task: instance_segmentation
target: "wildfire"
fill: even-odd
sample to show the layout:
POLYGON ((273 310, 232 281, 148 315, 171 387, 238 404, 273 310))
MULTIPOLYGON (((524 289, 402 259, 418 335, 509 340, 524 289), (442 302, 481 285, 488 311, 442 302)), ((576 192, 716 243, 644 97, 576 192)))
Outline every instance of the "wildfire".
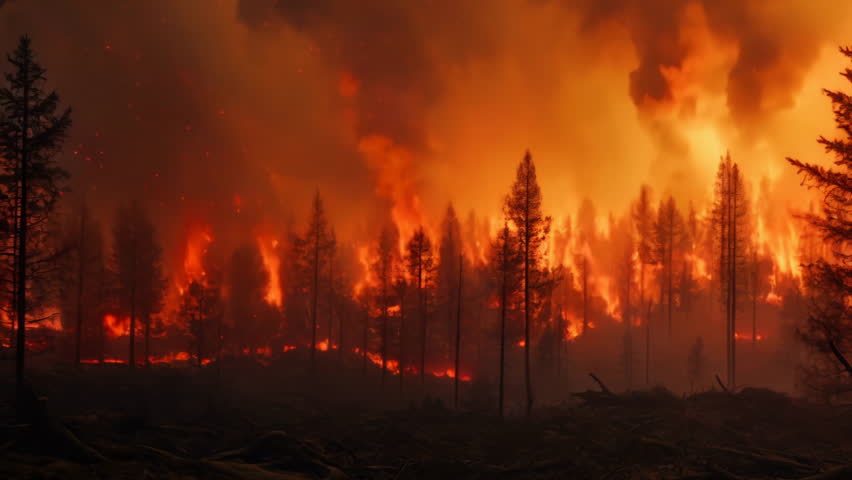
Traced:
POLYGON ((279 242, 275 239, 266 239, 262 237, 257 239, 264 266, 269 275, 269 281, 265 298, 266 302, 277 307, 281 307, 283 299, 280 278, 280 259, 278 253, 278 248, 279 242))
POLYGON ((115 338, 129 335, 129 326, 130 320, 128 316, 123 319, 119 319, 116 315, 110 314, 106 314, 103 319, 103 324, 107 335, 111 338, 115 338))
MULTIPOLYGON (((386 369, 394 375, 399 374, 399 365, 398 361, 391 359, 387 359, 386 364, 386 369)), ((380 354, 371 352, 367 352, 367 358, 373 363, 378 366, 382 366, 382 358, 380 354)))
POLYGON ((182 362, 189 361, 191 357, 189 353, 184 351, 177 352, 171 352, 164 355, 158 356, 154 356, 150 357, 150 363, 172 363, 176 361, 180 361, 182 362))
POLYGON ((317 350, 322 351, 328 351, 329 349, 329 342, 328 338, 318 342, 316 346, 317 350))
MULTIPOLYGON (((745 340, 750 341, 753 339, 752 334, 748 333, 750 334, 735 333, 734 337, 735 337, 736 340, 745 340)), ((755 337, 756 341, 761 341, 765 338, 763 334, 758 333, 755 337)))
MULTIPOLYGON (((432 375, 439 377, 445 377, 453 379, 456 377, 454 368, 448 368, 445 370, 436 370, 432 372, 432 375)), ((471 381, 471 376, 462 374, 458 377, 460 381, 467 382, 471 381)))
POLYGON ((564 327, 563 331, 564 339, 567 341, 573 341, 581 335, 582 331, 582 320, 567 312, 561 312, 564 327))

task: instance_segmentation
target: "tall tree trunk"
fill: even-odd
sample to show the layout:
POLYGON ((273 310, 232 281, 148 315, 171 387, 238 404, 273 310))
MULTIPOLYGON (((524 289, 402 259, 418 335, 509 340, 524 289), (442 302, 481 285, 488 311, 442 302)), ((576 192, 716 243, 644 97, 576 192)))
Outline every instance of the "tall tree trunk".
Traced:
POLYGON ((652 303, 649 298, 649 300, 645 306, 646 310, 645 346, 646 360, 646 365, 645 363, 646 371, 646 385, 650 385, 650 375, 651 353, 651 309, 652 303))
POLYGON ((650 385, 650 306, 647 307, 647 314, 645 310, 646 308, 644 294, 644 281, 645 265, 644 260, 640 259, 640 298, 639 307, 640 311, 639 316, 641 320, 643 313, 646 313, 644 318, 645 330, 645 384, 650 385))
POLYGON ((328 324, 327 345, 327 349, 329 357, 330 358, 332 347, 333 321, 334 315, 335 298, 334 275, 334 263, 333 259, 329 259, 329 281, 330 285, 329 289, 328 310, 328 324))
POLYGON ((626 331, 625 348, 625 353, 626 381, 628 390, 632 389, 633 371, 632 334, 632 326, 630 296, 630 288, 632 273, 632 263, 628 271, 628 278, 626 288, 626 294, 624 314, 624 319, 626 331))
POLYGON ((405 297, 403 294, 400 298, 400 330, 399 339, 400 343, 399 366, 399 384, 400 394, 403 394, 404 384, 404 375, 406 356, 406 351, 405 344, 406 340, 405 333, 405 297))
POLYGON ((132 370, 136 367, 135 345, 136 317, 136 305, 135 282, 135 278, 134 278, 132 287, 131 288, 131 303, 129 339, 129 365, 132 370))
MULTIPOLYGON (((504 264, 501 286, 500 317, 499 375, 499 396, 498 407, 501 418, 504 416, 505 374, 505 338, 508 289, 508 266, 504 264)), ((508 262, 508 238, 504 238, 503 253, 502 262, 508 262)))
POLYGON ((526 416, 529 418, 531 414, 533 402, 533 395, 530 362, 530 351, 531 345, 530 330, 530 244, 533 236, 530 232, 530 196, 529 189, 530 177, 528 173, 525 177, 526 184, 525 195, 525 205, 524 216, 525 228, 524 233, 525 237, 524 242, 524 339, 525 343, 524 348, 525 370, 526 398, 526 416))
POLYGON ((136 340, 135 336, 136 332, 136 318, 137 296, 137 259, 138 255, 137 244, 137 238, 138 232, 134 230, 133 233, 131 249, 133 257, 131 264, 132 268, 131 275, 130 309, 131 309, 130 315, 129 348, 129 365, 131 369, 135 369, 136 365, 136 356, 135 354, 136 340))
POLYGON ((311 341, 310 364, 311 372, 315 371, 315 362, 317 342, 318 289, 319 277, 319 230, 317 227, 314 240, 313 282, 312 295, 311 341))
POLYGON ((587 258, 584 253, 582 266, 583 274, 582 284, 583 306, 583 315, 582 330, 581 334, 586 334, 588 327, 588 292, 587 288, 588 276, 587 270, 588 270, 587 258))
MULTIPOLYGON (((27 263, 28 206, 29 188, 28 182, 29 170, 29 133, 30 111, 29 107, 30 95, 29 79, 24 77, 22 123, 21 127, 20 178, 19 212, 17 266, 16 305, 17 317, 16 368, 16 389, 18 401, 23 401, 23 393, 26 341, 26 321, 27 301, 26 297, 27 275, 26 269, 27 263)), ((20 67, 27 78, 30 67, 29 61, 25 60, 26 64, 20 67)), ((19 404, 18 412, 20 417, 22 404, 19 404)))
POLYGON ((420 319, 420 370, 421 388, 425 387, 425 367, 427 338, 427 330, 425 308, 425 298, 423 290, 423 257, 418 252, 418 307, 418 311, 420 319))
POLYGON ((668 327, 668 331, 669 339, 671 340, 673 331, 672 324, 673 294, 673 270, 674 226, 674 210, 671 210, 670 213, 668 251, 668 268, 667 272, 668 278, 668 292, 667 305, 668 327))
POLYGON ((752 343, 756 345, 757 339, 756 318, 758 287, 758 260, 756 248, 753 254, 753 263, 752 296, 752 343))
POLYGON ((146 313, 144 317, 144 337, 145 359, 144 363, 146 367, 150 367, 150 340, 151 320, 151 315, 146 313))
POLYGON ((342 302, 341 307, 339 314, 338 346, 338 368, 342 367, 344 347, 344 327, 345 319, 348 314, 348 308, 345 297, 342 302))
POLYGON ((76 303, 76 320, 75 343, 75 363, 79 365, 81 362, 81 351, 83 324, 83 307, 84 277, 85 244, 86 210, 85 205, 81 208, 80 225, 80 229, 78 241, 78 261, 77 280, 76 303))
POLYGON ((737 192, 738 170, 735 168, 733 172, 732 181, 733 192, 732 199, 732 217, 731 221, 732 237, 731 282, 731 321, 732 337, 731 342, 732 346, 731 359, 731 388, 736 388, 736 318, 737 276, 737 213, 737 192))
POLYGON ((454 408, 458 409, 459 384, 460 376, 460 347, 461 325, 462 304, 463 286, 463 258, 461 254, 459 257, 459 271, 457 297, 457 310, 456 321, 455 344, 454 381, 454 408))

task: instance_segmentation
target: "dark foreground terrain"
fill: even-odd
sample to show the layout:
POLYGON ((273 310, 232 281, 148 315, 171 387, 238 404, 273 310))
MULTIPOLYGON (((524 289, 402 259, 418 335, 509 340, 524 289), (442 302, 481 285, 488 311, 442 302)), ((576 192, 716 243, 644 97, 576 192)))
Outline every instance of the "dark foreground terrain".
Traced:
MULTIPOLYGON (((0 406, 0 478, 63 479, 164 479, 435 478, 683 478, 702 479, 777 478, 852 479, 852 407, 805 403, 768 390, 746 389, 735 393, 707 392, 681 398, 661 388, 621 396, 595 390, 578 394, 562 406, 538 409, 530 422, 514 416, 503 421, 492 414, 456 411, 414 392, 400 400, 396 378, 390 376, 381 396, 378 372, 370 372, 371 389, 355 388, 364 382, 360 371, 338 372, 335 381, 306 380, 331 376, 245 362, 221 369, 184 366, 156 366, 130 375, 126 366, 114 365, 34 369, 30 376, 40 407, 33 423, 16 424, 9 399, 13 386, 8 364, 3 366, 3 402, 0 406)), ((426 387, 441 389, 452 382, 434 377, 426 387)), ((474 397, 467 384, 466 398, 474 397)))

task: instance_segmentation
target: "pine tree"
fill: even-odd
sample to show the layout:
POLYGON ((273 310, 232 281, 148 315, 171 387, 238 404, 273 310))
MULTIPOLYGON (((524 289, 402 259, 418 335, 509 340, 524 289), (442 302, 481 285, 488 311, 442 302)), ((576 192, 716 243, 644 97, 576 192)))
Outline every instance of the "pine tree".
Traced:
POLYGON ((451 354, 454 325, 453 319, 456 302, 457 285, 458 259, 461 252, 462 241, 460 231, 460 224, 452 203, 447 208, 441 227, 441 234, 437 272, 438 301, 442 302, 446 323, 446 353, 448 360, 451 354))
POLYGON ((645 384, 650 384, 651 343, 650 341, 651 333, 650 314, 650 301, 646 305, 645 296, 645 270, 647 265, 655 263, 652 246, 653 238, 653 220, 654 214, 650 199, 651 195, 650 188, 646 185, 641 185, 638 199, 634 205, 632 214, 637 240, 637 250, 639 258, 640 273, 639 284, 639 303, 640 315, 645 312, 644 324, 645 328, 645 384))
POLYGON ((266 316, 268 312, 267 305, 264 300, 265 293, 269 280, 269 275, 264 266, 261 253, 257 245, 253 242, 244 244, 233 251, 228 262, 226 281, 228 292, 227 314, 238 353, 252 353, 258 345, 257 339, 264 338, 266 316))
POLYGON ((150 341, 152 316, 157 314, 161 310, 165 284, 162 268, 162 250, 157 240, 155 228, 138 202, 133 202, 119 208, 113 230, 113 251, 112 262, 119 302, 122 312, 130 317, 129 344, 129 364, 133 369, 136 364, 136 341, 137 319, 142 318, 144 330, 144 340, 145 366, 150 365, 150 341))
POLYGON ((399 384, 400 395, 404 389, 404 385, 405 367, 407 359, 406 352, 407 341, 406 330, 406 302, 409 283, 406 277, 406 272, 405 268, 399 261, 394 267, 395 272, 393 283, 393 289, 399 303, 399 384))
POLYGON ((510 229, 507 220, 491 246, 491 263, 499 290, 500 308, 500 319, 499 336, 500 340, 499 353, 499 383, 498 408, 500 415, 504 416, 505 373, 506 323, 509 303, 519 286, 521 260, 517 238, 510 229))
POLYGON ((12 256, 14 277, 13 286, 17 325, 16 352, 16 390, 21 400, 24 377, 27 315, 31 310, 28 300, 28 291, 44 280, 44 271, 54 265, 38 247, 44 245, 46 220, 53 210, 61 190, 60 183, 68 177, 67 173, 54 163, 54 156, 60 150, 71 123, 70 108, 58 113, 59 97, 54 91, 44 91, 46 70, 37 62, 28 36, 22 36, 15 51, 7 57, 13 71, 5 73, 5 83, 0 90, 0 152, 3 196, 9 199, 12 207, 12 256))
MULTIPOLYGON (((808 289, 818 293, 810 306, 807 323, 800 333, 805 342, 815 351, 824 356, 834 356, 851 376, 852 370, 842 353, 852 350, 852 311, 849 307, 852 302, 852 220, 849 213, 852 202, 852 96, 842 91, 824 90, 832 102, 835 124, 842 133, 842 137, 830 139, 820 135, 818 141, 834 159, 835 168, 828 168, 788 158, 788 162, 802 175, 804 184, 821 192, 823 196, 820 214, 809 213, 804 216, 812 228, 816 230, 830 248, 830 252, 822 258, 816 257, 804 265, 808 289)), ((847 68, 840 74, 852 84, 852 69, 847 68)), ((852 61, 852 48, 842 47, 839 51, 852 61)))
POLYGON ((415 231, 406 248, 406 264, 409 274, 414 280, 417 288, 418 308, 420 327, 420 367, 421 385, 425 382, 427 338, 428 331, 427 327, 426 292, 432 281, 432 274, 434 267, 434 261, 432 247, 430 239, 421 226, 415 231))
POLYGON ((506 215, 515 227, 523 260, 524 346, 524 363, 526 394, 526 413, 528 417, 531 415, 533 403, 533 392, 531 375, 530 356, 531 343, 530 332, 532 313, 535 300, 537 279, 543 272, 542 258, 544 245, 549 234, 551 219, 543 215, 541 210, 542 198, 541 190, 537 182, 535 166, 528 151, 517 168, 516 178, 511 191, 507 197, 505 207, 506 215))
POLYGON ((294 237, 294 250, 300 259, 300 268, 309 279, 306 283, 309 285, 311 306, 310 310, 311 320, 310 332, 311 352, 310 369, 314 372, 317 346, 318 315, 319 305, 319 293, 321 282, 321 274, 324 265, 330 261, 335 247, 335 238, 328 225, 322 200, 318 190, 313 199, 311 212, 304 237, 294 237))
POLYGON ((747 220, 748 208, 743 178, 736 163, 731 160, 730 153, 720 159, 715 188, 715 196, 711 219, 711 225, 714 237, 717 239, 716 248, 720 296, 725 314, 726 331, 727 379, 730 389, 736 386, 736 322, 737 311, 741 306, 741 295, 746 284, 745 277, 749 235, 747 228, 747 220))
POLYGON ((683 235, 683 220, 673 198, 669 196, 667 200, 661 202, 657 212, 657 219, 654 224, 654 242, 655 258, 659 259, 662 266, 660 282, 661 301, 665 296, 668 331, 670 339, 672 335, 672 319, 674 300, 674 266, 676 249, 680 254, 683 235))

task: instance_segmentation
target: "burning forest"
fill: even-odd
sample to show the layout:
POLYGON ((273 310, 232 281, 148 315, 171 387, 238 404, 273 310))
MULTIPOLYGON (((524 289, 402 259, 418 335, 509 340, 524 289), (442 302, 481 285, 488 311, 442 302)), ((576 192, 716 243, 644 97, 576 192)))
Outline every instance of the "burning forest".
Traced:
POLYGON ((852 474, 849 405, 852 388, 852 284, 850 272, 852 96, 852 6, 808 2, 612 1, 383 2, 244 0, 157 2, 123 0, 84 7, 81 1, 0 0, 0 49, 7 53, 0 72, 0 363, 7 393, 0 401, 0 472, 10 478, 137 478, 143 468, 145 478, 552 478, 844 478, 852 474))

